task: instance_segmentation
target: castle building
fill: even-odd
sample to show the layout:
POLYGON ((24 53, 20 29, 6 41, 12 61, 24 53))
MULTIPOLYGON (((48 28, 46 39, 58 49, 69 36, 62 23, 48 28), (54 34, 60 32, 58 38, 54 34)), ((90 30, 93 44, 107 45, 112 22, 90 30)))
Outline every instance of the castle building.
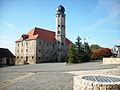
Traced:
POLYGON ((72 42, 68 39, 66 38, 65 33, 65 26, 66 28, 65 21, 65 16, 66 16, 64 12, 65 12, 64 6, 60 5, 57 7, 56 20, 56 32, 55 32, 48 30, 40 28, 34 27, 31 31, 26 34, 23 34, 20 39, 19 38, 16 42, 16 46, 15 49, 16 59, 15 63, 16 65, 23 64, 34 64, 44 62, 61 62, 65 59, 68 48, 72 42))

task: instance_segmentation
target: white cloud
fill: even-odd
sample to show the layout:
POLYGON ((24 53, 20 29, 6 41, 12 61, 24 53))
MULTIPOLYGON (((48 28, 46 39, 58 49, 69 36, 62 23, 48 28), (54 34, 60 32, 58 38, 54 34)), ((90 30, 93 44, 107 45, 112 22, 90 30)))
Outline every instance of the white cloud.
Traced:
POLYGON ((93 23, 91 24, 89 28, 96 29, 102 26, 103 25, 108 24, 120 26, 120 0, 99 0, 98 3, 98 4, 95 9, 91 14, 94 15, 96 15, 94 14, 102 10, 103 12, 104 10, 104 14, 105 12, 107 16, 102 17, 104 16, 101 17, 93 23))
POLYGON ((10 28, 11 29, 13 29, 17 27, 13 24, 8 22, 5 22, 2 24, 10 28))
MULTIPOLYGON (((97 29, 97 32, 114 32, 112 33, 116 32, 120 33, 120 30, 115 29, 117 30, 113 29, 115 30, 107 29, 97 29)), ((94 31, 92 32, 96 31, 96 28, 90 27, 86 28, 81 28, 84 32, 84 30, 89 31, 94 31)))
POLYGON ((5 30, 8 32, 13 33, 19 34, 18 33, 21 31, 19 30, 18 30, 17 26, 15 24, 8 22, 0 22, 0 28, 2 32, 5 32, 5 30), (8 30, 9 31, 7 31, 7 30, 8 30), (11 31, 12 31, 13 32, 11 32, 11 31))
POLYGON ((98 7, 105 9, 109 15, 109 17, 120 17, 120 0, 99 0, 98 7))
POLYGON ((18 28, 13 24, 8 22, 1 22, 0 25, 0 30, 1 28, 0 35, 0 47, 3 48, 8 48, 14 55, 15 53, 15 39, 16 35, 20 32, 16 29, 18 28))
POLYGON ((0 48, 8 48, 14 55, 15 53, 15 41, 11 39, 12 38, 5 36, 7 37, 0 37, 0 48))
POLYGON ((113 42, 118 43, 119 43, 120 46, 120 39, 113 42))

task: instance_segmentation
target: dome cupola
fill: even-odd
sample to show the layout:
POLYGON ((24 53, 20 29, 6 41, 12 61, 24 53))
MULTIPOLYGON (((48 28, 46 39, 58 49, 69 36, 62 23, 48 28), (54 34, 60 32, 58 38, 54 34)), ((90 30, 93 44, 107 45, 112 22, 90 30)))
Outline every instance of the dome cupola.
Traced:
POLYGON ((64 13, 65 12, 65 8, 61 5, 59 5, 56 10, 58 13, 64 13))

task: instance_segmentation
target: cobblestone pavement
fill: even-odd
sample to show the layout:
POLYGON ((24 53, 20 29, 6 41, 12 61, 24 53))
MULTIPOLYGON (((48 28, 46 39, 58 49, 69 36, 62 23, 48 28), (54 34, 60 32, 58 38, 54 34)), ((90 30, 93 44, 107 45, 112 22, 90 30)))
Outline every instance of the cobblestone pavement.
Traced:
POLYGON ((83 71, 96 70, 116 68, 120 65, 102 65, 101 62, 92 62, 90 63, 74 64, 68 65, 64 65, 64 63, 46 63, 31 65, 13 66, 8 67, 4 67, 0 68, 0 90, 73 90, 73 81, 74 73, 64 73, 66 72, 79 71, 83 71))

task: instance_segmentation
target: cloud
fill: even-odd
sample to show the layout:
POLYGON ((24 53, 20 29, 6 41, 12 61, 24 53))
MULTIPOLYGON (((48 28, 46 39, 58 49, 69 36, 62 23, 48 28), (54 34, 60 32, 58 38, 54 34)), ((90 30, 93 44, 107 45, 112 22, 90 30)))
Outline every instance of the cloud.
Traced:
POLYGON ((5 22, 2 24, 12 29, 13 29, 17 27, 13 24, 8 22, 5 22))
POLYGON ((120 24, 120 0, 99 0, 98 4, 98 8, 100 8, 104 10, 105 10, 106 14, 107 12, 108 17, 107 18, 109 22, 112 22, 120 24))
POLYGON ((116 40, 115 43, 118 43, 120 46, 120 39, 118 40, 116 40))
POLYGON ((1 35, 0 38, 0 48, 8 48, 14 55, 15 53, 15 42, 13 41, 15 41, 12 37, 1 35))
POLYGON ((101 7, 99 8, 105 9, 109 16, 110 17, 119 17, 120 19, 120 0, 99 0, 98 4, 98 8, 101 7))
POLYGON ((99 0, 98 5, 98 7, 104 9, 105 11, 108 15, 108 19, 111 19, 108 21, 116 21, 116 19, 118 23, 118 20, 120 25, 120 0, 99 0))
MULTIPOLYGON (((90 15, 94 16, 95 15, 97 14, 95 13, 100 13, 102 10, 102 13, 105 13, 105 16, 98 17, 100 18, 98 19, 94 22, 91 24, 90 23, 89 29, 94 29, 92 30, 96 29, 94 30, 98 29, 97 30, 103 26, 104 25, 109 25, 110 27, 114 26, 119 27, 120 30, 120 0, 99 0, 97 5, 95 9, 92 11, 90 15)), ((120 32, 118 30, 114 30, 113 32, 117 32, 115 31, 120 32)), ((110 31, 108 30, 103 30, 106 31, 110 31)), ((110 32, 112 31, 111 29, 110 32)))
MULTIPOLYGON (((120 33, 120 30, 116 29, 113 30, 109 29, 97 29, 97 32, 113 32, 114 33, 115 32, 120 33)), ((96 29, 92 27, 87 27, 89 28, 81 28, 84 32, 85 30, 88 31, 94 31, 92 32, 96 31, 96 29)))
POLYGON ((20 33, 20 30, 17 28, 17 26, 14 24, 9 22, 0 22, 0 28, 2 32, 5 32, 5 29, 6 31, 11 33, 11 31, 12 31, 12 34, 14 32, 14 33, 17 33, 17 34, 20 33), (9 30, 9 31, 6 30, 9 30), (10 31, 10 30, 12 30, 10 31))
POLYGON ((15 38, 18 33, 19 35, 19 31, 16 26, 17 25, 7 22, 0 22, 0 31, 1 29, 0 34, 0 47, 3 48, 7 48, 11 51, 12 51, 13 54, 15 54, 15 38))

